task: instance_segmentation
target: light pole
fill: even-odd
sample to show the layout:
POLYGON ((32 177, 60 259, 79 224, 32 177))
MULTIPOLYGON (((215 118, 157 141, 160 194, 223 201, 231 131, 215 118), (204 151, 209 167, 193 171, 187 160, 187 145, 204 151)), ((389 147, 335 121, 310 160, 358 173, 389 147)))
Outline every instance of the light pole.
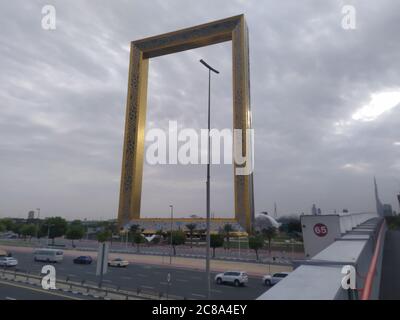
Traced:
POLYGON ((211 150, 210 123, 211 99, 211 71, 217 74, 220 72, 213 68, 209 65, 202 59, 200 61, 208 70, 209 75, 208 96, 208 151, 207 174, 207 204, 206 227, 206 265, 207 287, 207 298, 209 301, 211 292, 210 273, 210 171, 211 153, 210 148, 211 150))
POLYGON ((36 237, 37 241, 39 239, 38 236, 39 231, 40 217, 40 208, 35 209, 38 211, 38 214, 36 228, 36 237))
POLYGON ((51 227, 55 225, 49 224, 48 223, 48 227, 47 242, 47 246, 49 246, 49 242, 50 230, 51 227))
POLYGON ((239 260, 240 258, 240 251, 241 241, 240 234, 238 238, 239 243, 238 248, 239 246, 239 260))
POLYGON ((292 237, 292 239, 290 239, 292 246, 292 261, 294 258, 294 245, 295 241, 292 237))
POLYGON ((173 205, 171 205, 169 206, 171 210, 170 209, 171 214, 170 225, 170 264, 172 264, 172 258, 173 242, 172 236, 173 228, 173 205))

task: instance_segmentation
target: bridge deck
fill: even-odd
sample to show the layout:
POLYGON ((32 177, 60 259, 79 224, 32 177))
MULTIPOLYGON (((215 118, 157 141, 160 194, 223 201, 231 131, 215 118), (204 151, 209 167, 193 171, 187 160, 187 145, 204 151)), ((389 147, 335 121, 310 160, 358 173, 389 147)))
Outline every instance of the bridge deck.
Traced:
POLYGON ((380 294, 380 299, 391 300, 400 300, 400 273, 399 275, 400 267, 400 231, 392 231, 390 230, 386 232, 385 245, 383 251, 383 259, 382 274, 380 294))

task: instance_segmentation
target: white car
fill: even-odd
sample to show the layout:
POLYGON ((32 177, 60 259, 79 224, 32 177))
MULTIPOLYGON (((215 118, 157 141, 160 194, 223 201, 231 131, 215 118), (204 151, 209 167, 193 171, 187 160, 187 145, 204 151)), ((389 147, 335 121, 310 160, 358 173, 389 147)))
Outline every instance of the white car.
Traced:
POLYGON ((280 281, 284 278, 290 273, 286 272, 280 272, 272 275, 267 275, 263 276, 262 281, 262 283, 266 285, 266 286, 270 286, 274 285, 280 281))
POLYGON ((15 266, 19 263, 18 262, 15 258, 9 257, 0 257, 0 266, 6 267, 10 267, 15 266))
POLYGON ((129 262, 120 258, 115 258, 117 259, 114 259, 108 262, 108 265, 114 267, 127 267, 129 264, 129 262))
POLYGON ((215 277, 215 280, 217 284, 229 283, 233 284, 237 287, 241 285, 245 285, 248 281, 248 276, 246 272, 242 271, 228 271, 226 272, 217 274, 215 277))
POLYGON ((51 262, 56 262, 54 263, 61 262, 63 259, 63 251, 58 249, 51 249, 45 248, 43 249, 39 249, 35 250, 34 255, 34 261, 51 262))

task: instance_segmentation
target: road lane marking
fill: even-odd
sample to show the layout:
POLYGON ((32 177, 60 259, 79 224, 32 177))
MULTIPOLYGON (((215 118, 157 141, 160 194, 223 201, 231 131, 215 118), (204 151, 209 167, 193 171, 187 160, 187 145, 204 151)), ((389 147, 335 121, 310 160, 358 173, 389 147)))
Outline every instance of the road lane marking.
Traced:
POLYGON ((155 288, 151 286, 147 286, 143 285, 140 287, 148 289, 153 289, 155 288))
POLYGON ((198 297, 204 298, 207 296, 200 294, 191 293, 191 295, 198 297))
POLYGON ((124 276, 120 277, 123 279, 133 280, 132 279, 132 277, 124 276))
POLYGON ((17 299, 10 297, 5 297, 6 300, 17 300, 17 299))
POLYGON ((176 279, 176 281, 181 282, 188 282, 188 280, 184 279, 176 279))
POLYGON ((46 294, 57 296, 74 300, 83 300, 81 299, 76 297, 65 295, 58 293, 46 290, 43 290, 30 287, 16 284, 12 283, 4 282, 5 281, 0 281, 2 284, 11 286, 15 287, 29 290, 46 294))

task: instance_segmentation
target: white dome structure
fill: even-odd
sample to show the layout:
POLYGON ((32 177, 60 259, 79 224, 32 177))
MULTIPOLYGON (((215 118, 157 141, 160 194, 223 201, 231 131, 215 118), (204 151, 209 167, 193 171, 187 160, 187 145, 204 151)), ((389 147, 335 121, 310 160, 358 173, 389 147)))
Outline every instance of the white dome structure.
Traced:
POLYGON ((272 217, 267 214, 261 213, 262 214, 258 214, 255 218, 255 221, 254 226, 256 231, 260 231, 263 229, 267 229, 271 227, 278 228, 282 225, 278 222, 272 217))

